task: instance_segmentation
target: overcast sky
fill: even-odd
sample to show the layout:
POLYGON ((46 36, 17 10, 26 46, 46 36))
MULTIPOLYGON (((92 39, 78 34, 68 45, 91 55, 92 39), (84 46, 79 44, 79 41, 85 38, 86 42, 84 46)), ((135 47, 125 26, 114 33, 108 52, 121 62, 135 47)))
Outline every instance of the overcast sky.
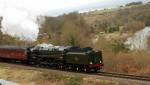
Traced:
POLYGON ((31 12, 32 13, 44 15, 55 16, 61 14, 70 12, 75 11, 81 11, 79 12, 86 11, 96 9, 100 9, 109 7, 113 7, 117 6, 131 2, 136 1, 150 1, 150 0, 0 0, 0 10, 1 14, 5 11, 7 11, 7 9, 12 8, 12 10, 14 10, 13 8, 21 10, 26 10, 31 12))
MULTIPOLYGON (((82 12, 87 11, 98 9, 108 8, 115 7, 126 4, 127 3, 135 1, 145 1, 143 0, 0 0, 0 16, 3 18, 1 22, 1 26, 2 26, 1 30, 4 34, 8 34, 12 36, 19 37, 20 39, 31 40, 36 40, 36 39, 38 35, 40 24, 37 23, 37 17, 42 15, 43 16, 57 16, 62 14, 71 12, 76 11, 82 12)), ((149 0, 144 0, 147 1, 149 0)))

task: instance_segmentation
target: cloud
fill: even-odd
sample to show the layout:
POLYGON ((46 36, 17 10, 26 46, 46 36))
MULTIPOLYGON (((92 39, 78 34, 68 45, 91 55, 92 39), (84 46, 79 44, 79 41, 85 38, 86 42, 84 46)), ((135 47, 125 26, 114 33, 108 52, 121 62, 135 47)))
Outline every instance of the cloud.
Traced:
MULTIPOLYGON (((86 5, 92 3, 99 2, 96 0, 86 0, 88 1, 82 0, 0 0, 0 16, 4 17, 3 18, 1 24, 2 22, 2 26, 1 30, 4 34, 8 34, 12 36, 18 37, 22 40, 36 40, 38 35, 39 29, 40 24, 37 23, 37 17, 40 16, 49 16, 50 12, 52 12, 56 10, 62 10, 70 8, 74 8, 86 5)), ((58 15, 62 13, 60 12, 57 13, 59 14, 55 14, 53 15, 58 15)))

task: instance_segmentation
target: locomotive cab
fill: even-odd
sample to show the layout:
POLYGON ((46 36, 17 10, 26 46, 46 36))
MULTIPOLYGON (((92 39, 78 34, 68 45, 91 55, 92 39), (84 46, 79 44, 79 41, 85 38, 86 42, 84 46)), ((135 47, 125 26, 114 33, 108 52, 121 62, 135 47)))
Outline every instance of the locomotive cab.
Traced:
POLYGON ((90 70, 91 69, 98 70, 102 69, 103 66, 102 53, 101 51, 94 52, 93 50, 93 52, 89 54, 91 62, 90 60, 89 65, 90 70))

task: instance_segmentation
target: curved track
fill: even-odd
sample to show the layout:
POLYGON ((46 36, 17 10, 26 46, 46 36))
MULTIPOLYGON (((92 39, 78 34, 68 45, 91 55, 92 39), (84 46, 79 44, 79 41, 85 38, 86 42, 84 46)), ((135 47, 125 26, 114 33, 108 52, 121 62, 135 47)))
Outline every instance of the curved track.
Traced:
POLYGON ((146 76, 141 76, 133 75, 125 74, 115 73, 105 72, 101 72, 95 75, 106 76, 114 77, 123 78, 136 80, 149 81, 150 81, 150 77, 146 76))

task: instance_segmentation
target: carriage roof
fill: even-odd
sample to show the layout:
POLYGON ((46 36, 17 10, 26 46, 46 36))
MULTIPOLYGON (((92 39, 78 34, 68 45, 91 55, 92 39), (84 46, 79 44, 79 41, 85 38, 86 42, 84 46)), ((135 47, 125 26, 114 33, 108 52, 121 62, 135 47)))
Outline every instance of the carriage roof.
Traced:
POLYGON ((24 46, 15 46, 3 45, 4 46, 0 46, 0 49, 4 49, 13 50, 26 50, 26 47, 24 46))

